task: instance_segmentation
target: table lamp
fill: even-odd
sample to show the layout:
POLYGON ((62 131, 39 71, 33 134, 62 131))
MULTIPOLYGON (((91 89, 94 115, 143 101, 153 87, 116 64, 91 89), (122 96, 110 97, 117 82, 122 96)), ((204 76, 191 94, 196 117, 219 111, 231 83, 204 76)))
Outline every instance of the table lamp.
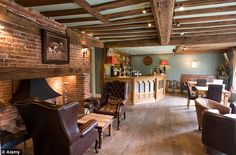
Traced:
POLYGON ((163 70, 165 74, 166 72, 166 66, 169 65, 168 60, 161 60, 160 63, 161 66, 163 66, 163 70))

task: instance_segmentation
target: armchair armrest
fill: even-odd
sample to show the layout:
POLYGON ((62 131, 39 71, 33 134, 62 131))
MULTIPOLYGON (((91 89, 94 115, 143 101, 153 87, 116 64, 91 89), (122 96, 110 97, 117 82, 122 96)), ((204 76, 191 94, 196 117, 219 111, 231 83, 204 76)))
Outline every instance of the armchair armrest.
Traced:
POLYGON ((98 123, 96 120, 92 119, 93 120, 90 120, 78 128, 80 128, 81 135, 82 137, 86 135, 88 133, 93 129, 96 127, 97 127, 98 123))
POLYGON ((236 114, 236 101, 235 101, 231 103, 230 102, 230 106, 232 110, 231 113, 236 114))

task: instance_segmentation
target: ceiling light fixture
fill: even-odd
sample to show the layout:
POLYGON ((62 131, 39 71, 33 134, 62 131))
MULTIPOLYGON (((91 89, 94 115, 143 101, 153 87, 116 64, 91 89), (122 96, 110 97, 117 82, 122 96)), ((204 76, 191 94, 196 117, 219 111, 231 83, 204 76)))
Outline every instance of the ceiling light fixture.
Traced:
POLYGON ((181 32, 180 35, 182 36, 186 33, 183 32, 181 32))
POLYGON ((146 14, 146 6, 142 12, 144 14, 146 14))
POLYGON ((179 21, 178 23, 177 21, 176 26, 179 27, 180 25, 179 21))
POLYGON ((181 12, 182 11, 184 10, 184 6, 182 6, 179 8, 181 12))
POLYGON ((0 26, 0 30, 4 29, 5 27, 1 25, 0 26))
POLYGON ((148 27, 151 27, 153 25, 150 23, 148 23, 148 27))

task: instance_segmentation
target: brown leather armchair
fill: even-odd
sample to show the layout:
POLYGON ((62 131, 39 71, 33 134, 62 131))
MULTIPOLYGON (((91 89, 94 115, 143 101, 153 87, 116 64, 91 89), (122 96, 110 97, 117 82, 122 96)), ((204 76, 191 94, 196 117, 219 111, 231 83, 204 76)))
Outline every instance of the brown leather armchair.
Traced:
POLYGON ((125 105, 127 101, 128 95, 128 83, 120 81, 114 81, 110 82, 106 82, 103 84, 102 95, 101 93, 101 98, 90 102, 94 104, 94 112, 97 113, 109 115, 115 116, 113 117, 118 119, 118 131, 120 128, 120 119, 122 115, 124 115, 124 119, 126 119, 125 108, 124 104, 125 105))
POLYGON ((60 107, 54 104, 49 103, 44 101, 40 101, 35 99, 28 99, 16 102, 15 104, 25 123, 26 128, 33 140, 34 150, 34 155, 54 155, 58 154, 69 155, 81 155, 96 141, 95 149, 97 153, 98 139, 98 133, 96 129, 97 124, 97 120, 91 120, 82 126, 78 127, 77 120, 77 115, 79 107, 78 102, 71 102, 67 104, 60 107))
POLYGON ((195 100, 195 104, 197 116, 199 128, 199 131, 202 127, 202 119, 203 115, 202 114, 204 109, 216 109, 218 110, 220 114, 226 114, 231 113, 231 108, 224 105, 215 101, 209 99, 203 98, 198 98, 196 99, 195 100))
POLYGON ((202 142, 207 146, 216 150, 224 153, 230 155, 236 155, 236 115, 234 114, 227 114, 228 116, 210 112, 211 111, 205 110, 204 109, 203 116, 202 136, 202 142))

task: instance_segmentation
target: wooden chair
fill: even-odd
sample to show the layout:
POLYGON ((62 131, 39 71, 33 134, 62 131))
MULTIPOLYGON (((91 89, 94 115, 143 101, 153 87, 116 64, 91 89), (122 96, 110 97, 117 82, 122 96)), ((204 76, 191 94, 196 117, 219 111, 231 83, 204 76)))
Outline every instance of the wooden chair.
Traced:
POLYGON ((198 96, 197 97, 196 93, 192 93, 190 86, 188 82, 185 82, 185 86, 187 87, 187 94, 188 96, 187 107, 189 110, 190 100, 195 100, 198 96))
POLYGON ((222 93, 223 85, 219 85, 211 84, 212 85, 208 85, 207 98, 218 102, 221 102, 222 93))

